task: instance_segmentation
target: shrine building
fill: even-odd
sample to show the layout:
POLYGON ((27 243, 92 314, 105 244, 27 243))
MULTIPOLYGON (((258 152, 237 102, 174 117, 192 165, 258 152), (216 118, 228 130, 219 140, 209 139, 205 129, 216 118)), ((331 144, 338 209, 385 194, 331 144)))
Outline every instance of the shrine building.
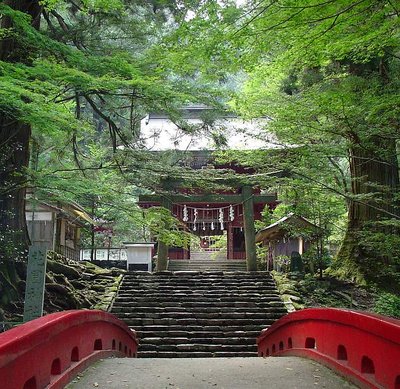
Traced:
MULTIPOLYGON (((211 152, 204 151, 185 151, 189 167, 194 170, 205 169, 229 169, 237 179, 229 178, 231 190, 216 190, 213 194, 201 189, 186 188, 175 182, 169 182, 170 190, 167 194, 159 194, 143 195, 139 196, 139 206, 145 209, 156 206, 161 206, 170 210, 173 216, 180 221, 183 229, 199 237, 199 244, 202 249, 207 251, 210 242, 216 236, 226 235, 226 249, 221 251, 218 258, 229 260, 247 260, 247 269, 256 271, 256 256, 254 220, 261 220, 261 213, 267 205, 271 210, 277 206, 277 198, 275 193, 265 194, 256 186, 249 185, 247 180, 243 179, 252 174, 252 170, 236 164, 222 165, 212 160, 211 152)), ((158 242, 158 256, 164 256, 165 263, 168 259, 175 260, 191 260, 191 248, 165 247, 164 243, 158 242)))
MULTIPOLYGON (((150 113, 141 121, 141 132, 146 148, 158 152, 164 150, 173 150, 181 155, 186 167, 204 173, 219 170, 219 182, 223 183, 224 169, 228 172, 225 189, 186 188, 184 182, 174 178, 166 178, 163 186, 158 193, 139 196, 139 206, 145 209, 157 206, 167 208, 181 223, 182 229, 198 236, 200 250, 206 251, 211 249, 210 244, 223 234, 226 247, 220 250, 218 258, 228 260, 246 260, 248 270, 257 270, 254 220, 261 220, 261 213, 267 205, 272 211, 277 205, 277 193, 263 193, 249 178, 255 171, 235 163, 225 164, 217 163, 212 157, 212 150, 216 148, 211 137, 183 131, 164 113, 150 113)), ((214 124, 214 129, 225 138, 227 147, 232 150, 248 150, 275 147, 266 138, 262 141, 256 136, 261 126, 265 126, 266 118, 248 122, 228 112, 218 117, 214 124)), ((160 241, 157 245, 158 265, 162 264, 158 270, 165 270, 169 260, 187 260, 194 259, 194 250, 189 248, 167 247, 160 241)), ((203 118, 209 116, 212 109, 202 104, 183 107, 181 111, 183 120, 191 126, 204 126, 203 118)))

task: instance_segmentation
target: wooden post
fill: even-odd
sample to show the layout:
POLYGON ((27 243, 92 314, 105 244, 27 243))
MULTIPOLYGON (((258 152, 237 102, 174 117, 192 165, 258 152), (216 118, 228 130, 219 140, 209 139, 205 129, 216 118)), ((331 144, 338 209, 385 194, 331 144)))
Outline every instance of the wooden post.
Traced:
POLYGON ((255 241, 254 211, 253 204, 252 187, 247 185, 242 187, 243 205, 243 211, 245 243, 246 254, 247 268, 248 271, 257 271, 257 261, 255 241))
MULTIPOLYGON (((156 270, 159 271, 163 271, 167 270, 168 262, 168 246, 164 243, 160 241, 158 241, 157 259, 157 263, 156 270)), ((163 196, 161 200, 161 206, 166 209, 171 210, 172 206, 171 202, 167 198, 163 196)))
POLYGON ((228 225, 227 238, 227 259, 234 259, 233 244, 233 231, 234 227, 230 224, 228 225))

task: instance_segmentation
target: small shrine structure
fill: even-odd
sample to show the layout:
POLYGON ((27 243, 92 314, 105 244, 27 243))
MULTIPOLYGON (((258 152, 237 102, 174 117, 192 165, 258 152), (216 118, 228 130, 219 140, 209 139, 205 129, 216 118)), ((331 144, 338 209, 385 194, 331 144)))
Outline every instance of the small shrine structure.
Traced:
POLYGON ((28 192, 27 197, 25 213, 29 237, 32 244, 42 249, 56 252, 70 259, 76 260, 80 260, 80 233, 82 228, 89 225, 95 225, 95 221, 90 216, 83 207, 74 202, 64 202, 52 200, 50 194, 47 200, 33 198, 32 193, 28 192))
POLYGON ((291 258, 294 252, 302 256, 321 235, 323 231, 320 227, 301 216, 291 213, 257 232, 255 239, 256 243, 262 243, 263 246, 268 248, 267 257, 267 270, 271 270, 276 268, 276 258, 280 256, 291 258))

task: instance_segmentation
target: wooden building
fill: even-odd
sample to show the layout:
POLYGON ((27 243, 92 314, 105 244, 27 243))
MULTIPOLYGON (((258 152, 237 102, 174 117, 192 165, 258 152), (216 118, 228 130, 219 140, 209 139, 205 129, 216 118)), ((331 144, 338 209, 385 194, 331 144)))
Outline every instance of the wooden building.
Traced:
POLYGON ((279 257, 286 257, 290 259, 293 253, 298 253, 302 255, 310 248, 312 243, 322 234, 322 229, 301 216, 291 213, 276 222, 260 230, 256 235, 256 243, 262 243, 263 246, 268 248, 267 255, 267 270, 276 269, 276 259, 279 257))
POLYGON ((79 260, 80 254, 80 229, 86 225, 94 224, 93 220, 81 206, 72 202, 66 203, 36 200, 28 195, 26 206, 26 218, 29 236, 32 244, 43 248, 47 250, 54 251, 61 254, 70 259, 79 260))

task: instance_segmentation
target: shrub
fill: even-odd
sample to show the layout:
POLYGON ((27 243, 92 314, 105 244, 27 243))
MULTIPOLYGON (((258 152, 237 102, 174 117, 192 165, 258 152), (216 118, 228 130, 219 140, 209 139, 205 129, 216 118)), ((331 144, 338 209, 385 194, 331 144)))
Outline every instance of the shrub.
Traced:
POLYGON ((375 304, 374 311, 380 314, 397 318, 400 318, 400 296, 390 293, 384 293, 380 295, 375 304))

